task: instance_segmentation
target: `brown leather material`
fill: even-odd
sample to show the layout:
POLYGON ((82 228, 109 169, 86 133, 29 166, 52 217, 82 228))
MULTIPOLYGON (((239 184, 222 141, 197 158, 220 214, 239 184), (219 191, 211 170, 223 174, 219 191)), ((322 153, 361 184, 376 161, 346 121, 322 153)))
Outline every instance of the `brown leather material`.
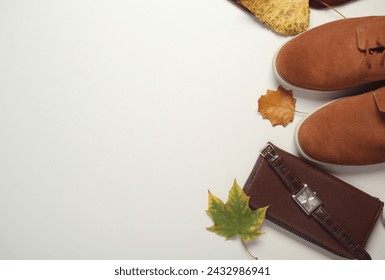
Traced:
POLYGON ((385 98, 385 87, 356 96, 338 99, 322 107, 311 114, 299 125, 297 139, 298 144, 304 155, 310 159, 325 163, 344 165, 364 165, 385 162, 385 122, 384 118, 385 98))
POLYGON ((352 18, 339 20, 321 25, 305 32, 287 42, 279 51, 276 57, 275 64, 276 70, 279 76, 289 84, 301 88, 322 91, 331 91, 349 89, 358 86, 364 85, 370 82, 381 81, 385 80, 385 65, 382 61, 384 51, 379 42, 385 42, 385 16, 370 16, 366 17, 352 18), (376 50, 370 49, 369 46, 377 46, 376 50))
MULTIPOLYGON (((332 214, 334 219, 355 240, 363 247, 368 239, 373 227, 377 220, 383 207, 383 202, 322 170, 295 156, 273 145, 296 178, 300 181, 309 185, 312 189, 323 202, 324 207, 332 214)), ((306 215, 303 211, 294 201, 291 194, 286 187, 281 179, 262 156, 259 156, 257 161, 244 187, 244 191, 250 198, 249 203, 251 208, 255 209, 269 205, 266 215, 267 219, 288 230, 300 237, 339 256, 347 258, 355 258, 352 254, 332 236, 313 218, 306 215)))
POLYGON ((361 245, 356 242, 343 228, 343 227, 338 224, 325 209, 321 206, 313 212, 312 216, 332 235, 356 258, 360 260, 370 260, 371 256, 363 249, 361 245))
MULTIPOLYGON (((370 255, 342 228, 324 208, 321 204, 318 203, 309 207, 313 208, 307 210, 306 214, 310 214, 338 241, 356 258, 366 260, 371 259, 370 255)), ((291 171, 275 148, 271 145, 267 145, 261 152, 261 154, 267 162, 276 172, 292 195, 296 195, 298 193, 304 188, 305 184, 301 183, 291 171)), ((302 202, 300 202, 301 208, 302 206, 302 202)))
POLYGON ((309 3, 311 7, 316 8, 327 8, 327 6, 325 4, 329 5, 330 6, 335 6, 349 2, 353 0, 318 0, 320 1, 314 0, 310 0, 309 3), (322 3, 326 3, 324 4, 322 3))
POLYGON ((289 190, 291 194, 295 194, 302 189, 303 186, 301 182, 297 180, 297 179, 286 165, 282 159, 278 154, 275 149, 272 148, 272 146, 268 146, 267 148, 262 151, 261 152, 262 156, 266 159, 270 166, 275 170, 277 174, 281 179, 289 190))

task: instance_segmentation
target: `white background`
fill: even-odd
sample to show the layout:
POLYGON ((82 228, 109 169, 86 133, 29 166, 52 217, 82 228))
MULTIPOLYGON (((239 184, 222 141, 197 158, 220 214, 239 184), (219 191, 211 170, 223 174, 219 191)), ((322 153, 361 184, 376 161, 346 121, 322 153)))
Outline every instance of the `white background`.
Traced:
MULTIPOLYGON (((294 122, 285 128, 272 126, 257 113, 257 99, 269 89, 277 89, 271 66, 273 56, 278 47, 291 38, 277 35, 227 0, 149 0, 145 1, 113 0, 109 1, 73 0, 54 1, 0 0, 0 259, 248 259, 239 239, 227 241, 205 229, 213 224, 205 212, 207 208, 207 189, 225 201, 234 178, 243 186, 258 156, 258 151, 268 140, 294 154, 293 133, 296 123, 304 116, 296 114, 294 122)), ((336 259, 332 255, 319 251, 266 223, 261 229, 267 233, 249 244, 250 251, 261 259, 336 259)), ((352 168, 333 171, 338 177, 385 201, 385 164, 360 168, 352 168)), ((381 0, 357 0, 337 8, 347 17, 385 14, 385 2, 381 0)), ((378 222, 366 247, 374 259, 385 259, 385 227, 378 222)), ((341 18, 332 11, 311 9, 311 27, 341 18)), ((297 110, 309 112, 327 101, 297 95, 297 110)))

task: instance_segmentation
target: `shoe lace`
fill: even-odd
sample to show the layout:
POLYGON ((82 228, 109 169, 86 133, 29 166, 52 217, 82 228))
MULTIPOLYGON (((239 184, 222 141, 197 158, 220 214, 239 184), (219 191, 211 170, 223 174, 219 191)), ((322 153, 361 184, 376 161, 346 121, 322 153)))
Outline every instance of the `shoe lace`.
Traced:
POLYGON ((384 66, 385 62, 385 47, 384 43, 379 39, 381 38, 377 38, 376 43, 377 43, 377 47, 375 48, 369 48, 369 40, 366 40, 365 49, 367 65, 368 65, 368 68, 371 68, 372 65, 371 56, 377 54, 382 53, 380 61, 381 66, 384 66))

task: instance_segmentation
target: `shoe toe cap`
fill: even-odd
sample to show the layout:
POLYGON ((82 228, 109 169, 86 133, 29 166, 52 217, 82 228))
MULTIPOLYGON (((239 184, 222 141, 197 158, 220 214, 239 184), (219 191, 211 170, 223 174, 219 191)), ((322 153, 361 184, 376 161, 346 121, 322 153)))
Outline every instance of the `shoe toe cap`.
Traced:
POLYGON ((372 92, 356 96, 339 99, 327 104, 305 118, 298 126, 296 130, 296 141, 297 147, 302 155, 306 158, 316 162, 343 165, 364 165, 385 162, 385 121, 378 112, 374 101, 372 92))

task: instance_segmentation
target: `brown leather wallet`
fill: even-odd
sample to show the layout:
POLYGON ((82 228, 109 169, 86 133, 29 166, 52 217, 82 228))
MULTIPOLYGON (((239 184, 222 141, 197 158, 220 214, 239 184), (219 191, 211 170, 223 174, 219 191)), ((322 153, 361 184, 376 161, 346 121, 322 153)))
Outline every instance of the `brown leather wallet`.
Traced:
POLYGON ((266 214, 267 219, 306 240, 341 257, 352 259, 370 259, 370 255, 365 251, 364 246, 385 204, 378 199, 297 157, 276 147, 272 143, 268 143, 263 149, 244 187, 245 193, 250 196, 249 205, 254 209, 270 205, 266 214))

